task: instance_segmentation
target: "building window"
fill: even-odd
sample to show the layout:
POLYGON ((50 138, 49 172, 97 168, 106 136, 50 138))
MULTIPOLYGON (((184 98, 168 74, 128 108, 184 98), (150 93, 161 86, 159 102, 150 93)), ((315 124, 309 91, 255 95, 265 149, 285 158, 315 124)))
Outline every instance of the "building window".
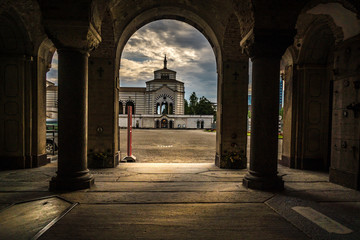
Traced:
POLYGON ((165 80, 169 79, 169 74, 161 74, 161 79, 167 79, 165 80))
POLYGON ((160 103, 157 103, 156 106, 156 114, 160 114, 159 115, 161 114, 160 103))
POLYGON ((163 102, 161 105, 161 114, 168 114, 168 103, 167 102, 163 102))

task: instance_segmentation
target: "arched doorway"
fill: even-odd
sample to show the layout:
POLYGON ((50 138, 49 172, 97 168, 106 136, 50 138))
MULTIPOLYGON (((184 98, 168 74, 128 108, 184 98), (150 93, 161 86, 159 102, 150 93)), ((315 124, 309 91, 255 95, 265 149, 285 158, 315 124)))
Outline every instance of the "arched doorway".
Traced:
POLYGON ((132 114, 135 114, 135 106, 134 102, 130 101, 128 101, 127 103, 126 101, 125 114, 128 114, 128 107, 131 106, 132 108, 132 114))
POLYGON ((119 114, 123 114, 123 104, 120 100, 119 105, 119 114))
MULTIPOLYGON (((48 62, 39 64, 39 69, 43 70, 42 74, 39 72, 39 82, 35 79, 37 67, 31 56, 37 56, 32 52, 34 47, 30 41, 29 33, 24 25, 23 20, 14 9, 13 10, 8 13, 4 12, 0 13, 0 96, 0 133, 1 137, 0 144, 0 169, 19 168, 28 168, 40 166, 46 163, 45 142, 45 106, 40 104, 45 103, 45 67, 48 62), (39 101, 38 106, 33 106, 32 104, 39 101), (29 129, 35 129, 34 133, 29 129)), ((40 48, 44 48, 43 54, 39 49, 41 57, 47 57, 50 51, 42 44, 40 48)))
MULTIPOLYGON (((330 164, 330 156, 332 97, 332 90, 333 69, 335 37, 330 26, 332 20, 324 16, 320 16, 312 15, 313 20, 310 26, 301 26, 298 31, 304 35, 297 36, 302 38, 302 42, 295 45, 288 49, 283 58, 285 82, 284 125, 284 130, 283 151, 280 163, 286 166, 299 169, 317 170, 328 171, 330 164)), ((300 15, 299 21, 304 21, 311 16, 300 15)))
POLYGON ((168 128, 168 120, 166 119, 162 119, 161 122, 161 128, 168 128))

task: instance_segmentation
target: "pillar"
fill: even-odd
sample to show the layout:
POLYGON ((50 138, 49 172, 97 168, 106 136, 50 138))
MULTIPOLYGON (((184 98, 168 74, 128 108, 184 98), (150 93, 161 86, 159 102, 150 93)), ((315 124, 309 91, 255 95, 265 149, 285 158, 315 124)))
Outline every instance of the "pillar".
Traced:
POLYGON ((253 62, 252 77, 252 101, 251 134, 250 165, 247 175, 243 178, 243 185, 248 188, 264 190, 282 190, 284 186, 283 180, 277 174, 278 135, 279 101, 280 60, 285 51, 293 42, 296 31, 289 29, 269 29, 253 28, 240 43, 243 48, 248 54, 253 62))
POLYGON ((59 63, 58 75, 59 85, 59 105, 58 109, 59 113, 58 121, 59 125, 59 143, 58 166, 57 176, 52 178, 50 185, 50 190, 74 190, 88 188, 95 182, 87 167, 87 114, 88 74, 88 52, 70 48, 58 49, 59 63))
POLYGON ((247 136, 248 88, 248 58, 244 57, 243 61, 227 61, 223 63, 223 72, 219 79, 218 96, 217 123, 217 132, 215 165, 221 168, 230 168, 237 169, 246 168, 247 161, 246 156, 247 136))
MULTIPOLYGON (((112 168, 117 166, 120 160, 119 137, 119 101, 118 80, 115 69, 115 60, 111 57, 101 57, 93 53, 89 59, 89 99, 88 103, 89 107, 88 118, 88 168, 112 168), (102 153, 105 157, 101 159, 95 156, 99 153, 102 153)), ((94 51, 101 50, 101 46, 96 50, 94 51)))
POLYGON ((244 177, 243 184, 247 187, 257 189, 283 189, 283 182, 281 177, 277 176, 278 133, 279 99, 279 80, 280 58, 265 56, 252 59, 253 65, 252 96, 251 138, 250 161, 250 166, 248 174, 244 177))

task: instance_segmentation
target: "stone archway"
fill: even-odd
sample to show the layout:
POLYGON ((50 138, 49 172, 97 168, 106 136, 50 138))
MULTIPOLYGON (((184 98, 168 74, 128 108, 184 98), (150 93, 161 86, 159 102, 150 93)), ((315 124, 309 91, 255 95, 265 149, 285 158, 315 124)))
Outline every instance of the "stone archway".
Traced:
MULTIPOLYGON (((129 14, 128 23, 123 25, 119 22, 119 28, 121 31, 119 34, 119 40, 117 44, 116 61, 119 67, 122 51, 127 41, 135 31, 146 24, 156 20, 167 19, 178 20, 187 23, 200 31, 208 40, 214 51, 216 61, 218 76, 218 88, 217 97, 218 105, 216 149, 216 154, 215 161, 216 165, 222 168, 246 168, 246 141, 247 131, 246 127, 248 76, 248 59, 241 50, 239 43, 241 39, 240 28, 238 19, 236 15, 232 14, 224 18, 225 25, 225 29, 212 21, 212 16, 202 10, 197 10, 192 7, 164 3, 156 6, 149 6, 140 13, 129 14), (225 156, 230 151, 239 151, 232 148, 236 145, 240 148, 243 156, 241 160, 243 163, 229 161, 225 156), (226 101, 231 101, 234 105, 221 104, 226 101), (230 91, 235 88, 238 91, 230 91), (234 126, 233 122, 239 123, 234 126), (236 134, 236 139, 232 138, 236 134)), ((231 13, 233 9, 232 4, 225 6, 231 13)), ((111 10, 116 13, 120 10, 115 8, 111 10)), ((157 104, 154 112, 159 113, 157 104)), ((161 109, 162 104, 159 103, 161 109)), ((164 112, 160 111, 160 114, 164 112)))
MULTIPOLYGON (((31 67, 32 63, 30 37, 18 13, 12 9, 8 12, 0 13, 0 96, 0 159, 0 169, 28 168, 41 165, 46 162, 46 155, 44 151, 41 157, 45 157, 45 162, 39 164, 33 163, 31 146, 33 141, 30 129, 32 128, 31 124, 32 114, 32 96, 31 87, 33 83, 31 67)), ((45 150, 45 138, 41 140, 43 143, 43 150, 45 150)), ((33 110, 37 112, 37 105, 33 110)), ((33 84, 37 87, 37 82, 33 84)), ((40 155, 35 154, 35 158, 40 155)), ((43 120, 45 127, 45 118, 43 120)), ((46 87, 44 82, 43 88, 46 87)))
POLYGON ((297 26, 298 30, 298 34, 295 38, 294 46, 291 47, 283 57, 286 84, 285 95, 286 99, 284 108, 285 112, 283 154, 280 163, 286 166, 301 169, 321 170, 328 171, 330 164, 332 93, 332 88, 334 52, 334 48, 336 41, 340 41, 343 35, 336 26, 331 17, 324 15, 316 15, 303 13, 299 17, 297 26), (311 25, 307 24, 311 21, 311 25))

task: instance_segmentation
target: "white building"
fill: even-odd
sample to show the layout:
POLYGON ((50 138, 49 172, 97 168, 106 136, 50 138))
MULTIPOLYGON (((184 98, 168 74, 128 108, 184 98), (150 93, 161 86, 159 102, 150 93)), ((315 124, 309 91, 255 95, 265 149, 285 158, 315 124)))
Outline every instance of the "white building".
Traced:
POLYGON ((156 71, 154 71, 154 79, 146 82, 146 88, 122 87, 120 88, 119 99, 119 127, 127 127, 127 112, 128 106, 132 106, 133 110, 133 127, 144 128, 212 128, 213 119, 213 115, 184 115, 184 102, 185 88, 183 82, 176 80, 176 72, 167 68, 167 61, 165 55, 164 64, 164 68, 156 71))
POLYGON ((58 117, 58 86, 57 86, 53 83, 49 81, 46 81, 46 118, 51 119, 57 119, 58 117))

